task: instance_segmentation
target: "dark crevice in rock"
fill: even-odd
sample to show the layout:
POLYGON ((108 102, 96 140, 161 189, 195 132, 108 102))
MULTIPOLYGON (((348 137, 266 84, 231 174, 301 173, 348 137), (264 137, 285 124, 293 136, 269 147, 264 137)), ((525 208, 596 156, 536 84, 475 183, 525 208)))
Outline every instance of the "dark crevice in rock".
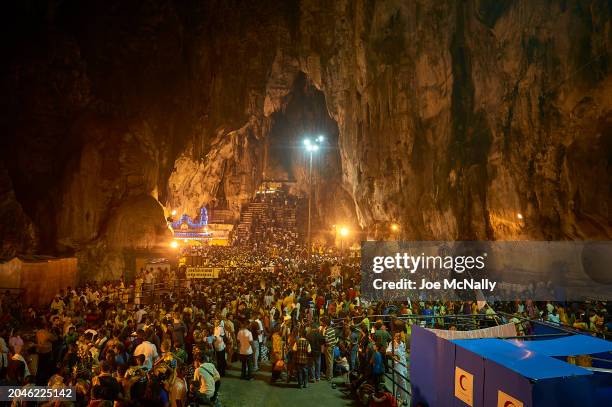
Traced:
POLYGON ((461 3, 457 3, 455 28, 450 51, 452 59, 453 85, 451 103, 452 137, 449 152, 449 160, 451 171, 455 171, 457 175, 457 184, 451 189, 452 199, 456 201, 454 208, 456 216, 459 221, 458 240, 472 240, 486 237, 491 235, 486 209, 486 192, 487 178, 486 161, 491 142, 491 136, 483 112, 476 113, 474 103, 474 85, 472 75, 472 55, 466 40, 466 11, 469 7, 461 3), (482 233, 475 224, 481 224, 486 234, 482 233))

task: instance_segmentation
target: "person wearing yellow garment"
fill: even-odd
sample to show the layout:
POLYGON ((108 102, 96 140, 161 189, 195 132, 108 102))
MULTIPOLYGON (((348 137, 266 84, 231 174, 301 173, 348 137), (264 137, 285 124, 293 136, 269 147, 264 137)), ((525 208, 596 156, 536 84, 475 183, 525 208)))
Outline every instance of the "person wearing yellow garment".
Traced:
POLYGON ((569 322, 567 314, 564 307, 560 306, 558 306, 557 309, 559 316, 560 323, 563 325, 569 325, 569 322))
POLYGON ((361 324, 365 327, 365 332, 370 333, 370 321, 367 315, 366 315, 362 321, 361 320, 361 324))
POLYGON ((282 302, 282 306, 283 308, 287 308, 293 304, 294 302, 293 294, 289 294, 284 298, 282 302))
POLYGON ((471 303, 471 313, 474 315, 478 314, 478 305, 475 301, 471 303))
POLYGON ((276 302, 276 304, 275 306, 279 313, 282 313, 283 307, 283 302, 281 298, 279 297, 276 302))
MULTIPOLYGON (((600 325, 599 321, 599 317, 596 311, 592 310, 591 309, 588 319, 588 329, 591 331, 598 331, 598 325, 600 325)), ((603 323, 603 321, 601 321, 601 326, 603 323)))
POLYGON ((576 319, 573 325, 573 328, 581 330, 588 330, 588 317, 583 313, 576 319))
POLYGON ((63 314, 65 304, 63 300, 59 294, 57 294, 52 302, 50 306, 52 313, 55 313, 59 315, 63 314))

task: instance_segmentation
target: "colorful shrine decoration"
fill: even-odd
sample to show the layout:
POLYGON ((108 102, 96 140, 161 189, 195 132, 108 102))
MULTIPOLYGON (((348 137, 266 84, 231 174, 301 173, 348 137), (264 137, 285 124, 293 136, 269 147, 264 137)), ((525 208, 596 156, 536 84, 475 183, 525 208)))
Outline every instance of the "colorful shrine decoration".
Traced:
POLYGON ((200 211, 199 219, 196 223, 188 214, 184 214, 176 221, 170 223, 174 235, 174 239, 185 240, 207 240, 212 237, 212 233, 208 231, 208 216, 206 208, 202 207, 200 211))

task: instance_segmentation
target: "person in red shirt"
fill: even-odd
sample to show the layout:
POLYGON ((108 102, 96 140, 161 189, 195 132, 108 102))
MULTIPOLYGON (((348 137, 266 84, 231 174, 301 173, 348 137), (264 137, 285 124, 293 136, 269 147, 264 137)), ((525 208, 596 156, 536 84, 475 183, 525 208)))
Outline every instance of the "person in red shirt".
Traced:
POLYGON ((318 310, 322 309, 325 303, 325 300, 323 296, 319 294, 316 299, 316 304, 317 310, 318 310))
POLYGON ((349 301, 351 301, 355 299, 356 295, 356 290, 352 287, 351 286, 348 290, 347 295, 349 301))
POLYGON ((373 393, 370 399, 369 407, 398 407, 397 401, 393 395, 383 386, 380 386, 375 393, 373 393))

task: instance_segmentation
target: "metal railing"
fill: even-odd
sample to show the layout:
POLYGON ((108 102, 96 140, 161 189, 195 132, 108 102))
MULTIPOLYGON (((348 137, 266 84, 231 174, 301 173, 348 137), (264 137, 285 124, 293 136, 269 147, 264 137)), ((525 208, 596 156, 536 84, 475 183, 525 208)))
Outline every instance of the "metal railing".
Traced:
MULTIPOLYGON (((417 325, 430 328, 436 328, 453 327, 460 331, 466 331, 490 327, 500 325, 501 321, 498 315, 474 314, 428 315, 396 315, 386 314, 384 315, 367 315, 371 325, 374 325, 377 321, 381 320, 388 330, 393 338, 396 332, 395 321, 402 321, 406 325, 417 325)), ((391 382, 393 396, 397 397, 399 388, 410 397, 411 395, 411 389, 409 388, 410 378, 396 370, 396 364, 408 370, 409 366, 410 352, 406 352, 406 363, 394 359, 396 349, 394 340, 392 339, 391 344, 391 357, 386 358, 387 364, 385 367, 384 377, 391 382), (407 383, 407 388, 402 384, 407 383)), ((333 319, 334 326, 337 328, 343 328, 347 320, 346 318, 333 319)), ((364 318, 360 316, 350 318, 353 325, 359 325, 364 318)), ((405 327, 402 332, 407 332, 405 327)))
POLYGON ((176 279, 171 286, 164 282, 146 284, 148 283, 143 283, 141 288, 130 290, 128 293, 127 303, 130 304, 149 305, 166 294, 171 294, 179 296, 183 295, 188 291, 186 283, 187 279, 176 279))
POLYGON ((605 340, 612 340, 612 333, 608 332, 594 331, 590 329, 579 329, 572 326, 566 325, 561 323, 557 323, 543 320, 531 319, 524 317, 514 315, 503 312, 497 312, 509 320, 512 318, 516 318, 523 323, 532 324, 536 324, 547 327, 557 329, 572 334, 586 334, 594 336, 599 337, 605 340))
MULTIPOLYGON (((431 328, 443 328, 452 326, 459 331, 466 331, 490 327, 507 323, 513 318, 517 318, 524 327, 528 328, 529 324, 539 325, 558 330, 560 332, 498 337, 498 339, 541 339, 567 336, 586 333, 574 328, 539 320, 520 317, 502 312, 497 312, 496 314, 490 315, 483 314, 455 315, 369 315, 370 326, 381 320, 389 330, 393 339, 396 329, 395 321, 399 320, 407 324, 431 328)), ((393 396, 397 397, 398 388, 405 392, 408 396, 411 396, 411 389, 404 387, 398 379, 403 379, 409 386, 410 378, 395 370, 396 363, 408 371, 410 362, 410 352, 406 352, 406 364, 392 358, 386 358, 387 362, 391 362, 391 373, 387 372, 383 375, 391 381, 393 396)), ((334 326, 343 327, 347 319, 334 319, 334 326)), ((364 317, 353 317, 350 322, 360 324, 364 317)), ((391 354, 395 356, 395 343, 392 339, 391 346, 391 354)), ((600 359, 606 363, 612 363, 612 360, 600 359)), ((608 373, 607 369, 596 369, 608 373)), ((409 343, 407 338, 407 346, 409 343)))
POLYGON ((7 303, 12 301, 10 300, 17 301, 23 299, 26 290, 24 288, 4 287, 0 287, 0 296, 4 296, 6 297, 8 291, 8 298, 4 298, 7 302, 7 303))
POLYGON ((2 295, 6 293, 8 291, 11 296, 18 296, 22 295, 25 291, 25 289, 24 288, 14 287, 0 287, 0 294, 2 295))

